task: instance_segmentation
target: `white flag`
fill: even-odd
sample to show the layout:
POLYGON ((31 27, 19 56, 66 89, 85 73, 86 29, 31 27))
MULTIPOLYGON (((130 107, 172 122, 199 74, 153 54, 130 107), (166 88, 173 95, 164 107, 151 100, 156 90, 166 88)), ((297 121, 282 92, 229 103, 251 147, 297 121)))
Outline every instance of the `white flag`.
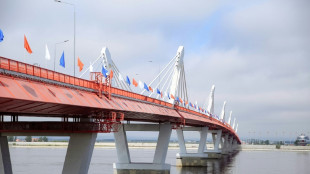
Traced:
POLYGON ((139 86, 142 90, 144 88, 144 84, 139 80, 139 86))
POLYGON ((89 71, 92 72, 93 72, 93 67, 90 61, 89 71))
POLYGON ((122 81, 123 81, 123 78, 121 74, 119 72, 119 80, 122 81))
POLYGON ((46 51, 45 58, 48 60, 50 60, 50 54, 46 43, 46 51))

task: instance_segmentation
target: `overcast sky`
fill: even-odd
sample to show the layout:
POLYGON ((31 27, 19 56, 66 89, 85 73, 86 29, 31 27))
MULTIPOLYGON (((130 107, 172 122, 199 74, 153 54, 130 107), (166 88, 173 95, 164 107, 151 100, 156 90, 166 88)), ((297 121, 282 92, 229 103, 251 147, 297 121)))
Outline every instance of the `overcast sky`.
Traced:
MULTIPOLYGON (((179 45, 186 47, 184 60, 188 90, 191 102, 197 100, 199 104, 203 105, 209 94, 212 85, 216 85, 215 96, 215 112, 219 114, 224 101, 227 101, 226 112, 233 111, 233 117, 237 118, 239 125, 238 133, 241 138, 254 137, 278 137, 289 136, 295 138, 296 134, 305 133, 309 135, 310 127, 310 0, 241 1, 207 1, 203 0, 191 1, 184 0, 171 2, 155 0, 151 1, 134 1, 97 0, 81 1, 67 0, 76 5, 76 55, 87 65, 98 57, 102 47, 107 46, 111 52, 112 58, 122 73, 149 83, 158 73, 158 67, 164 67, 175 55, 179 45)), ((62 51, 65 51, 66 69, 57 66, 56 70, 68 74, 73 74, 73 6, 57 3, 52 0, 0 0, 0 28, 4 34, 4 41, 0 43, 0 56, 22 61, 33 64, 37 63, 52 70, 55 47, 55 43, 69 39, 67 43, 57 45, 56 59, 58 63, 62 51), (24 33, 34 54, 28 55, 23 47, 23 37, 24 33), (45 62, 45 44, 48 45, 52 58, 49 62, 45 62)))

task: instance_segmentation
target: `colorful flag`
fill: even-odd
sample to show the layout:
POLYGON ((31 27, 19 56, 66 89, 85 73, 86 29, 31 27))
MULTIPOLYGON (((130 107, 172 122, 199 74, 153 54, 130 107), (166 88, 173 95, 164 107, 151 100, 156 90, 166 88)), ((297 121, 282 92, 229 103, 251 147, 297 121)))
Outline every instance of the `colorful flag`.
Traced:
POLYGON ((124 80, 121 74, 119 72, 119 80, 122 81, 124 80))
POLYGON ((138 85, 138 84, 134 78, 133 78, 132 83, 136 88, 138 85))
POLYGON ((83 68, 84 65, 79 58, 78 56, 78 64, 77 64, 79 68, 80 73, 81 72, 83 68))
POLYGON ((93 67, 90 61, 89 71, 92 72, 93 72, 93 67))
POLYGON ((185 105, 188 105, 188 101, 185 101, 185 105))
POLYGON ((178 96, 176 100, 180 103, 180 100, 178 96))
POLYGON ((149 86, 149 90, 152 92, 153 92, 153 88, 152 90, 151 86, 149 86))
POLYGON ((182 104, 183 102, 183 101, 180 97, 179 99, 182 104))
POLYGON ((161 94, 161 98, 163 98, 163 93, 161 91, 160 96, 161 94))
POLYGON ((129 87, 131 83, 129 77, 127 75, 126 80, 126 82, 128 83, 129 87))
POLYGON ((174 99, 176 98, 171 94, 171 98, 174 99))
POLYGON ((65 69, 65 63, 64 50, 60 59, 60 66, 64 67, 65 69))
POLYGON ((157 94, 161 94, 161 93, 157 87, 157 94))
POLYGON ((45 54, 46 52, 45 57, 47 60, 50 60, 50 54, 46 43, 46 47, 45 54))
POLYGON ((2 30, 0 28, 0 42, 2 42, 4 38, 4 36, 2 30))
POLYGON ((148 91, 149 91, 149 90, 148 86, 144 83, 144 89, 148 91))
POLYGON ((104 67, 103 65, 102 68, 102 74, 103 74, 105 78, 107 78, 107 74, 108 72, 104 67))
POLYGON ((170 95, 171 94, 167 93, 167 96, 170 101, 170 95))
POLYGON ((144 84, 139 80, 139 85, 140 89, 143 89, 144 88, 144 84))
POLYGON ((110 79, 112 79, 114 74, 113 73, 112 69, 111 71, 110 69, 110 73, 109 76, 110 74, 110 79))
POLYGON ((32 51, 28 43, 26 36, 24 34, 24 47, 27 51, 30 55, 32 52, 32 51))
POLYGON ((192 107, 193 107, 192 103, 190 101, 189 105, 192 107))

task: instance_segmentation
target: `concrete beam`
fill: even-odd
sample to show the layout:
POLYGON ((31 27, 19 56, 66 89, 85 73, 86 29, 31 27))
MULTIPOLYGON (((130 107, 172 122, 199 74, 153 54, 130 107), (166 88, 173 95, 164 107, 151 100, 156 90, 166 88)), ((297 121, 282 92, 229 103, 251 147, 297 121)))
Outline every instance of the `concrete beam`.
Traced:
POLYGON ((160 164, 164 164, 165 162, 168 149, 170 139, 172 130, 170 124, 160 124, 160 129, 158 138, 157 143, 157 144, 153 161, 153 163, 160 164))
POLYGON ((121 125, 118 131, 119 132, 114 132, 114 136, 116 149, 117 151, 118 163, 131 163, 130 154, 129 152, 127 139, 126 132, 124 128, 126 126, 122 125, 121 125))
POLYGON ((124 130, 127 131, 160 131, 160 125, 158 124, 124 124, 123 127, 124 125, 124 130))

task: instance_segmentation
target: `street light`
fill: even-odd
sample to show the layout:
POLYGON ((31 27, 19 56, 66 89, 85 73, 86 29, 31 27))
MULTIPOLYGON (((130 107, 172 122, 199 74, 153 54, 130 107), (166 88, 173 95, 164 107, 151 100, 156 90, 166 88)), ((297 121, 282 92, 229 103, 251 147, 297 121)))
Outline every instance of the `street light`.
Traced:
POLYGON ((76 21, 75 6, 74 4, 58 0, 53 0, 56 2, 65 4, 73 6, 74 10, 74 76, 75 78, 75 45, 76 45, 75 41, 75 37, 76 33, 75 35, 76 31, 76 22, 75 21, 76 21))
POLYGON ((54 61, 54 72, 55 70, 55 66, 56 52, 56 48, 57 44, 59 44, 64 43, 69 41, 70 40, 66 40, 61 42, 55 43, 55 47, 53 48, 55 48, 54 61))

